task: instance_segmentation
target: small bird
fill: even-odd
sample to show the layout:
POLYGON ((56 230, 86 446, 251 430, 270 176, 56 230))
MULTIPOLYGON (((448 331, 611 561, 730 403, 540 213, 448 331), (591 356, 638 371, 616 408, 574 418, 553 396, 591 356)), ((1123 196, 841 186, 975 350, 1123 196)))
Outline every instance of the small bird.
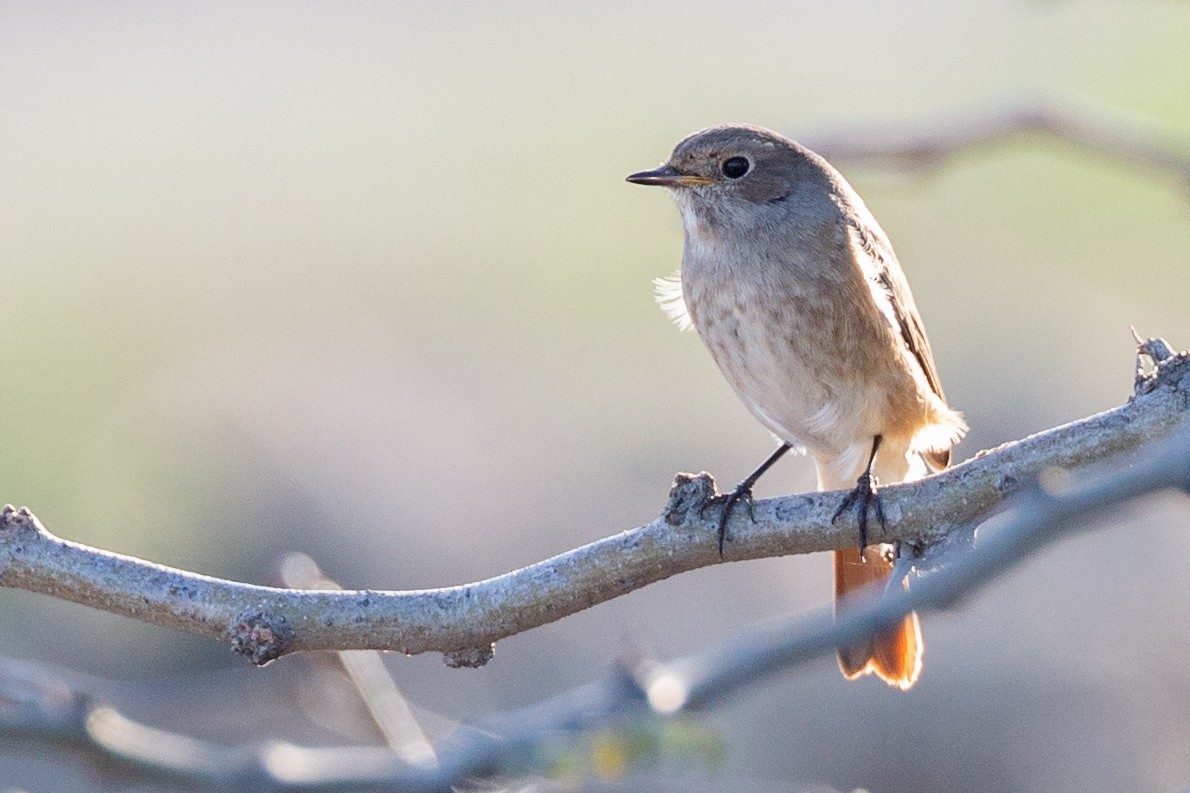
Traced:
MULTIPOLYGON (((888 582, 895 552, 891 544, 867 544, 867 521, 870 510, 884 523, 875 485, 906 481, 949 466, 951 448, 967 430, 961 415, 947 405, 912 293, 887 237, 856 192, 825 159, 773 131, 753 126, 732 125, 705 129, 680 141, 662 167, 629 175, 628 182, 668 187, 682 213, 685 241, 679 280, 659 287, 659 302, 676 321, 695 328, 730 385, 752 414, 780 440, 779 448, 732 492, 720 497, 719 544, 721 554, 728 520, 737 503, 751 504, 751 489, 759 477, 791 448, 802 447, 815 463, 819 491, 849 489, 834 518, 857 508, 860 547, 835 552, 835 613, 855 594, 888 582)), ((838 664, 848 680, 873 672, 891 686, 908 690, 921 674, 923 644, 918 616, 911 612, 899 626, 858 645, 838 648, 838 664)))

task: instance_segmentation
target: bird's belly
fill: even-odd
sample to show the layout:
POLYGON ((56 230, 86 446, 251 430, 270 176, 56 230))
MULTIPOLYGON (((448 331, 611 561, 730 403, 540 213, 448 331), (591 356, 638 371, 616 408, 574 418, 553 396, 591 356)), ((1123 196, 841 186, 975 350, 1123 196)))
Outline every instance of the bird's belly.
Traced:
POLYGON ((697 296, 690 318, 730 385, 755 417, 780 439, 806 448, 816 457, 834 457, 848 450, 860 439, 888 432, 889 406, 916 399, 916 386, 905 372, 872 371, 867 351, 889 347, 878 328, 814 314, 813 302, 788 295, 774 301, 771 294, 742 294, 742 290, 708 289, 701 283, 692 285, 697 296))
POLYGON ((696 326, 727 381, 756 418, 782 440, 824 453, 837 453, 852 443, 869 419, 863 388, 833 382, 801 346, 769 327, 760 327, 739 316, 707 327, 696 326))

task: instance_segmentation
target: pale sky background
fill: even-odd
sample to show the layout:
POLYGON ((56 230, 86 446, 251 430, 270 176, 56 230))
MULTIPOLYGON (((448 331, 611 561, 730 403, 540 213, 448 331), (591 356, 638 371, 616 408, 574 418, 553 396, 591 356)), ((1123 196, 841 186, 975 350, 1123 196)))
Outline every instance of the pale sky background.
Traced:
MULTIPOLYGON (((285 551, 306 550, 346 587, 403 588, 454 585, 504 572, 654 518, 676 471, 708 469, 732 485, 770 452, 770 438, 737 402, 694 335, 679 333, 653 304, 651 280, 677 268, 681 233, 676 210, 663 194, 623 183, 625 174, 658 164, 680 137, 715 122, 749 121, 809 140, 891 123, 934 122, 1032 97, 1070 97, 1190 147, 1190 4, 1172 2, 816 3, 7 3, 0 4, 0 272, 7 297, 0 355, 6 378, 0 500, 28 505, 60 536, 210 574, 268 583, 285 551)), ((1186 503, 1169 497, 1087 538, 1050 549, 955 612, 926 619, 926 676, 909 695, 842 681, 830 658, 776 678, 708 717, 729 750, 707 787, 787 790, 811 780, 848 790, 1175 790, 1190 783, 1188 692, 1179 669, 1187 648, 1186 503)), ((1120 404, 1130 392, 1134 351, 1127 325, 1189 347, 1190 191, 1173 179, 1028 137, 917 177, 838 162, 893 240, 928 327, 948 395, 973 427, 957 456, 1120 404)), ((482 671, 447 670, 437 656, 387 659, 411 700, 445 718, 465 720, 541 699, 601 675, 629 642, 666 658, 727 638, 748 623, 827 602, 830 561, 818 556, 733 565, 687 574, 503 643, 482 671)), ((297 659, 254 671, 217 644, 22 593, 0 591, 3 652, 171 692, 200 680, 267 689, 302 669, 297 659)), ((98 789, 80 763, 49 788, 47 767, 0 749, 0 780, 33 790, 98 789)), ((223 741, 263 738, 264 726, 239 724, 210 694, 195 697, 223 741)), ((762 496, 812 488, 810 463, 793 459, 763 480, 762 496)))

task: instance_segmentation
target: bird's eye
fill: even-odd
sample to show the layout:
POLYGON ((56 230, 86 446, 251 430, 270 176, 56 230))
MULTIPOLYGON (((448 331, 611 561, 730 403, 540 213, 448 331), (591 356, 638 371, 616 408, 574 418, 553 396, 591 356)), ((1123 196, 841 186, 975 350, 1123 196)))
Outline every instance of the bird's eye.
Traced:
POLYGON ((751 165, 747 158, 740 156, 736 156, 725 160, 721 165, 721 170, 724 175, 731 179, 738 179, 747 174, 750 169, 751 165))

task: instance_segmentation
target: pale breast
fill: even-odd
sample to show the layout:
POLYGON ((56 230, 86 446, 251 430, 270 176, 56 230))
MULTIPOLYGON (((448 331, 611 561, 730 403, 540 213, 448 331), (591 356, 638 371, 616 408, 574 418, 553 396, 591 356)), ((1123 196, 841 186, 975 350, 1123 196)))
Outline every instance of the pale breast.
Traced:
POLYGON ((692 322, 730 385, 757 419, 782 440, 808 448, 814 455, 836 456, 854 444, 857 438, 886 433, 891 415, 918 414, 912 405, 920 400, 918 385, 898 361, 891 335, 872 310, 864 314, 840 306, 856 307, 852 300, 871 299, 856 289, 854 295, 838 295, 851 287, 846 283, 810 282, 768 277, 740 277, 740 273, 708 272, 688 267, 683 274, 683 292, 692 322), (825 289, 837 290, 833 295, 822 294, 825 289))

